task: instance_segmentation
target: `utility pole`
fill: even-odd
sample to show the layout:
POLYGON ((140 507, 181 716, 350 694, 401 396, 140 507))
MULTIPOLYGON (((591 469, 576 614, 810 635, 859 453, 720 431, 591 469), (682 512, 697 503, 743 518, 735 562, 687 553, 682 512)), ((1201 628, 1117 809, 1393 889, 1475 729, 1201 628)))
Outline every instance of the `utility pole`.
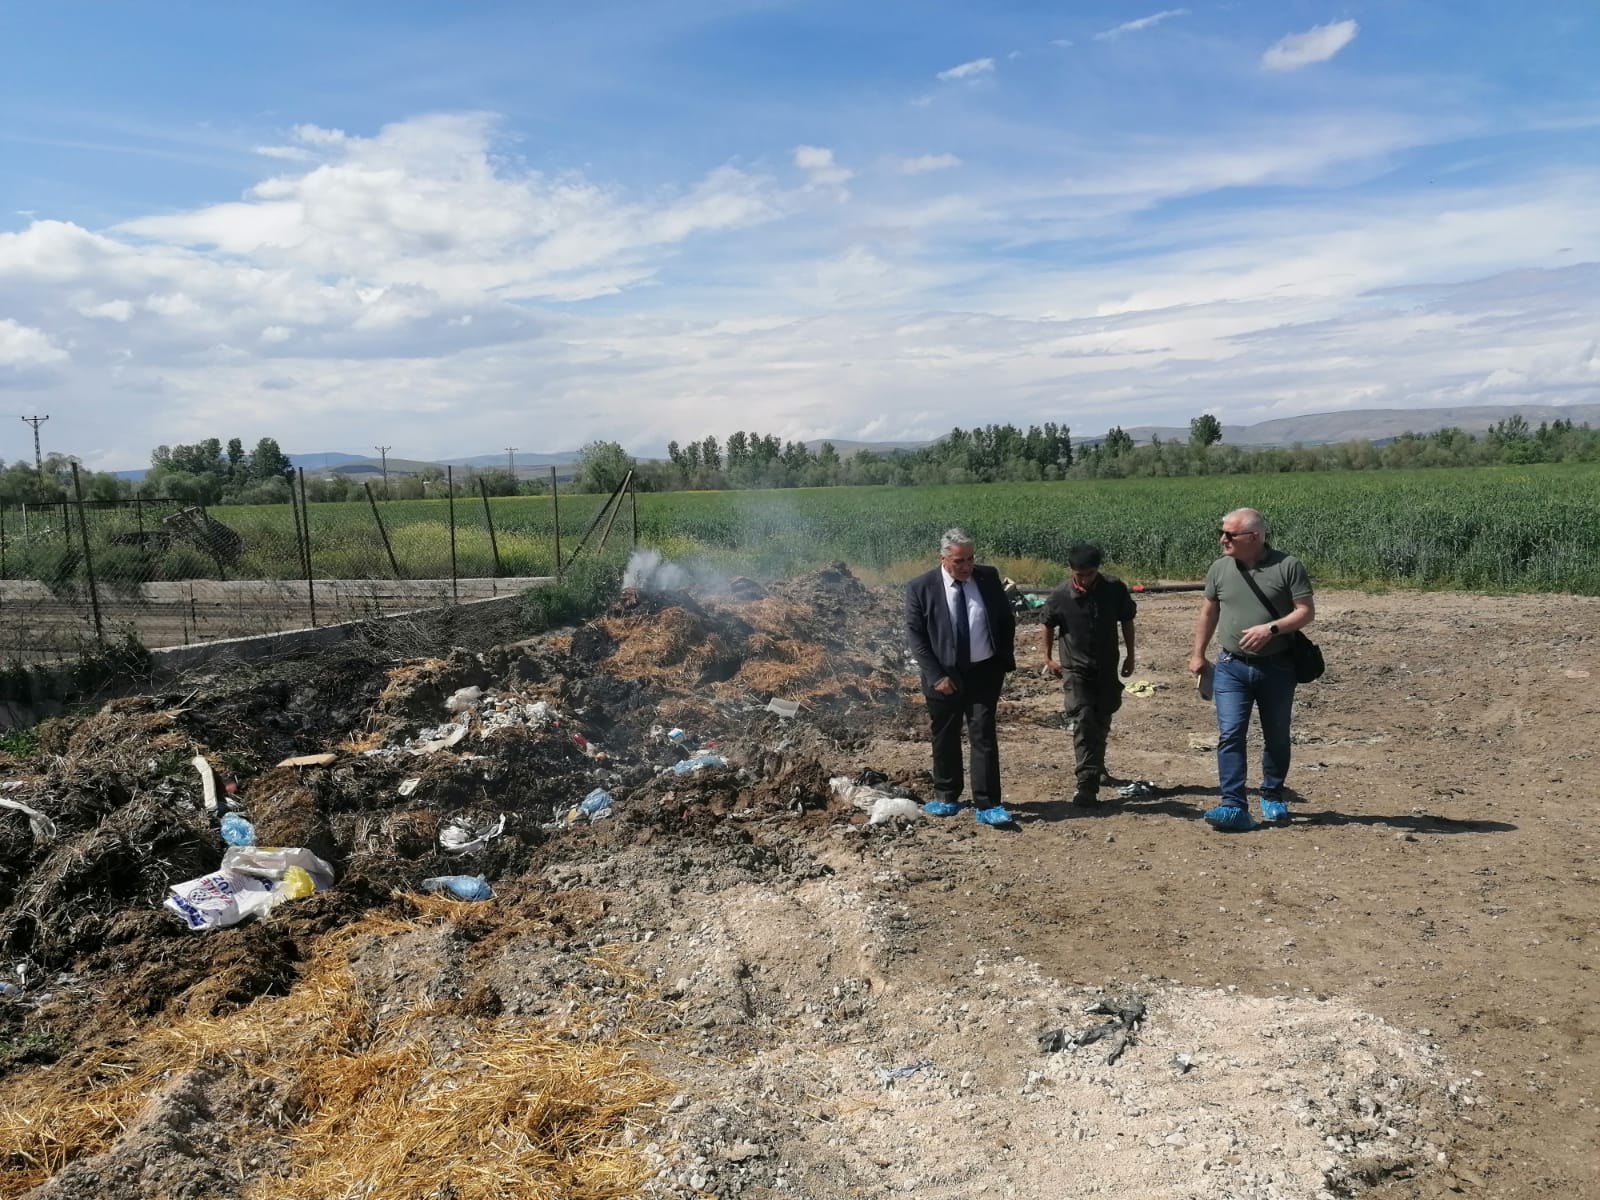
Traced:
POLYGON ((36 470, 41 478, 43 474, 42 467, 42 457, 40 445, 39 425, 49 419, 49 415, 36 415, 34 416, 24 416, 19 418, 32 425, 33 429, 36 464, 36 470))
POLYGON ((510 476, 513 489, 513 495, 517 493, 514 459, 514 454, 517 447, 509 446, 504 449, 506 449, 508 456, 508 472, 510 476))
POLYGON ((383 481, 384 492, 386 500, 390 497, 386 457, 388 449, 393 447, 385 445, 373 447, 379 451, 381 457, 383 481))

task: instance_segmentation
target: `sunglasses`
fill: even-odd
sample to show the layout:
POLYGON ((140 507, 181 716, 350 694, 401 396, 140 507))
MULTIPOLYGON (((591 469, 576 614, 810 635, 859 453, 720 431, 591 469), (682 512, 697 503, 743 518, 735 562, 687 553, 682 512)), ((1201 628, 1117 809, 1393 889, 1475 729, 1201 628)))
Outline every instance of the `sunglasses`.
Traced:
POLYGON ((1242 538, 1247 538, 1255 535, 1255 531, 1243 531, 1235 532, 1222 529, 1217 530, 1219 538, 1227 541, 1231 541, 1242 538))

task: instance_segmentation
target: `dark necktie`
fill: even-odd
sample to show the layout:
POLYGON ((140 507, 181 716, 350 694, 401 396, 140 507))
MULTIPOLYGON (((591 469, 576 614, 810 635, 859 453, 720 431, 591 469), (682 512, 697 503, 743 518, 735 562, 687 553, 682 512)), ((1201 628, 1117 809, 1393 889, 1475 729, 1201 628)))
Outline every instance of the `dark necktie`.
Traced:
POLYGON ((971 654, 969 621, 966 597, 962 581, 952 580, 952 586, 956 592, 955 605, 955 626, 957 657, 957 667, 964 668, 971 666, 971 654))

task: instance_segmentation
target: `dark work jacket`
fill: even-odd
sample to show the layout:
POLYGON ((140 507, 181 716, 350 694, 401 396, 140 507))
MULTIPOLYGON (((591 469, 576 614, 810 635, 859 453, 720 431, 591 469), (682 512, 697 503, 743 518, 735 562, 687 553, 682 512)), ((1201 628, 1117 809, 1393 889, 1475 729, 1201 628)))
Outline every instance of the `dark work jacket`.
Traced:
MULTIPOLYGON (((907 649, 918 664, 924 696, 937 696, 932 687, 941 679, 948 676, 961 688, 961 672, 956 668, 957 651, 955 630, 950 615, 946 581, 941 568, 937 567, 908 582, 905 592, 905 624, 907 649)), ((1015 616, 997 570, 992 566, 979 565, 974 568, 972 580, 985 607, 995 652, 994 662, 1005 672, 1015 671, 1015 616)))

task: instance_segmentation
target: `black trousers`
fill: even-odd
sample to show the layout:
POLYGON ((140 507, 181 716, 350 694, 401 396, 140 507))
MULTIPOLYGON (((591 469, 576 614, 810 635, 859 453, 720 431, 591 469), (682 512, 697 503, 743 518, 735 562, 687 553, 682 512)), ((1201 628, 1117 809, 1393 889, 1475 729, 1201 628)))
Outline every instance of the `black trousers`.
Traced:
POLYGON ((1097 793, 1100 779, 1105 770, 1105 752, 1113 716, 1122 705, 1124 688, 1114 668, 1085 669, 1068 667, 1063 672, 1064 698, 1067 715, 1072 720, 1077 788, 1078 794, 1092 796, 1097 793))
POLYGON ((931 727, 934 789, 936 798, 953 802, 959 800, 963 790, 962 728, 964 724, 971 749, 971 795, 979 809, 1001 805, 1001 789, 996 724, 996 712, 1005 672, 991 659, 968 668, 962 689, 953 696, 925 695, 931 727))

